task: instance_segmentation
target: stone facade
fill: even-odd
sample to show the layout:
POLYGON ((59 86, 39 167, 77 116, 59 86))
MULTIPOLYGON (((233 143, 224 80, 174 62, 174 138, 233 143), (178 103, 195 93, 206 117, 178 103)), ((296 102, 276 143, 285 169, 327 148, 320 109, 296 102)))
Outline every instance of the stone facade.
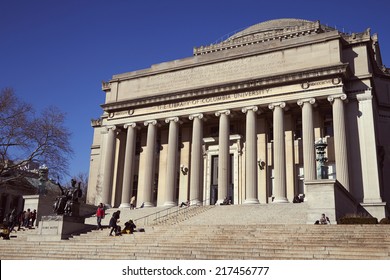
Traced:
POLYGON ((305 181, 317 180, 317 167, 314 143, 322 138, 328 145, 326 152, 329 169, 329 179, 336 179, 359 203, 379 206, 384 214, 386 202, 390 200, 390 173, 390 156, 389 134, 390 128, 390 71, 382 65, 377 36, 371 34, 369 29, 361 33, 346 34, 315 22, 296 19, 279 19, 261 23, 248 28, 217 44, 195 48, 193 57, 157 64, 147 69, 116 75, 108 82, 103 83, 102 88, 106 95, 102 117, 91 122, 94 129, 87 202, 97 204, 101 202, 117 207, 129 207, 130 197, 137 196, 137 206, 170 206, 189 200, 194 204, 209 204, 218 203, 228 196, 234 204, 278 203, 292 202, 294 195, 306 193, 305 181))

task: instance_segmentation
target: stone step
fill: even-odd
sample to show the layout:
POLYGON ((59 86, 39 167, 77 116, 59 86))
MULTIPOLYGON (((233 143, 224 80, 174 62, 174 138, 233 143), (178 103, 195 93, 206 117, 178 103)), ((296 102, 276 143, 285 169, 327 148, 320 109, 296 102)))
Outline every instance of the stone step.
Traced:
MULTIPOLYGON (((190 253, 182 252, 177 252, 173 253, 161 251, 155 252, 138 252, 130 252, 123 254, 116 252, 107 252, 109 253, 99 252, 86 254, 76 253, 71 254, 63 252, 59 253, 48 252, 43 254, 39 254, 27 253, 23 255, 23 259, 35 259, 39 258, 50 259, 100 259, 104 260, 117 259, 157 259, 161 260, 166 259, 170 260, 175 259, 212 259, 216 260, 221 259, 304 259, 373 259, 388 259, 389 256, 385 254, 368 254, 363 256, 359 254, 354 255, 342 253, 328 252, 323 253, 317 252, 302 252, 280 251, 268 251, 247 253, 239 251, 237 252, 214 252, 194 251, 190 253)), ((2 259, 19 259, 12 255, 4 254, 2 259)))
MULTIPOLYGON (((181 221, 177 223, 166 222, 162 225, 156 225, 144 226, 136 223, 138 227, 145 227, 145 233, 137 232, 131 235, 113 236, 108 236, 110 231, 107 227, 101 231, 93 230, 85 234, 81 234, 68 240, 45 242, 27 241, 27 236, 36 234, 37 230, 29 230, 17 232, 12 240, 0 240, 1 259, 127 259, 131 260, 156 259, 306 259, 390 259, 390 225, 341 225, 319 226, 294 223, 298 220, 289 219, 291 223, 282 223, 280 219, 274 218, 278 223, 263 223, 267 218, 267 213, 271 207, 277 214, 271 217, 279 216, 285 210, 301 219, 305 208, 304 204, 295 205, 291 204, 282 206, 223 206, 197 207, 183 209, 182 214, 169 220, 181 221)), ((121 218, 121 225, 128 219, 142 218, 149 213, 153 213, 157 209, 140 209, 134 210, 124 209, 121 218)), ((107 224, 110 215, 116 209, 109 209, 106 218, 107 224)), ((97 221, 95 216, 88 219, 93 224, 97 221)))

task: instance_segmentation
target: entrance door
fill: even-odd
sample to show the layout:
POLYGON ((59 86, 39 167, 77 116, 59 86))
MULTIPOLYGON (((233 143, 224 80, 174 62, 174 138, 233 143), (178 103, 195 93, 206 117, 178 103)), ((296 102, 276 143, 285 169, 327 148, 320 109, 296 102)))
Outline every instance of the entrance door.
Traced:
MULTIPOLYGON (((218 155, 213 155, 211 158, 211 172, 210 199, 210 205, 214 205, 217 202, 218 198, 218 155)), ((233 178, 234 170, 233 158, 233 154, 230 154, 230 162, 229 164, 230 168, 229 179, 229 183, 227 193, 228 198, 230 199, 232 204, 234 204, 234 182, 233 178)))

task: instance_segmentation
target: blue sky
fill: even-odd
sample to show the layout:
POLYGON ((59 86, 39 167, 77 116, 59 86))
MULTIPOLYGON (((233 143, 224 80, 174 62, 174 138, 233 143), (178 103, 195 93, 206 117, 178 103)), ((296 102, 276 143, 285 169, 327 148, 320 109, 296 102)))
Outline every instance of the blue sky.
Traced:
POLYGON ((390 30, 388 26, 389 21, 390 1, 385 0, 359 1, 309 1, 297 0, 293 1, 229 0, 197 0, 193 1, 179 0, 138 0, 0 0, 0 88, 13 87, 20 98, 33 104, 38 111, 46 106, 55 105, 67 114, 66 126, 72 131, 71 143, 75 153, 71 161, 70 175, 89 171, 89 158, 93 132, 90 123, 91 118, 98 118, 102 113, 100 106, 104 101, 104 94, 101 90, 101 80, 108 81, 115 74, 146 68, 157 63, 192 56, 193 47, 210 44, 223 38, 228 34, 263 21, 280 18, 298 18, 310 20, 316 20, 345 32, 362 32, 370 26, 372 33, 378 33, 384 64, 390 65, 390 30))

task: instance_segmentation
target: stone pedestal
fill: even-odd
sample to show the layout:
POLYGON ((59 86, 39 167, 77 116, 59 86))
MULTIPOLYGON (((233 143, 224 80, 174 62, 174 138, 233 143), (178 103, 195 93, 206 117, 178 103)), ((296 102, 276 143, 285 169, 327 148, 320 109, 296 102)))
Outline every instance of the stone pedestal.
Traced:
POLYGON ((387 205, 386 202, 383 202, 379 203, 361 203, 362 206, 374 217, 378 219, 379 222, 382 218, 385 218, 389 216, 388 210, 386 206, 387 205))
POLYGON ((84 232, 96 226, 88 225, 84 224, 85 219, 81 217, 75 217, 60 215, 51 215, 49 216, 43 216, 39 224, 38 230, 38 234, 34 235, 29 235, 28 238, 29 241, 58 241, 63 239, 67 239, 73 235, 79 233, 84 232))
POLYGON ((36 195, 25 195, 23 196, 24 202, 24 210, 30 209, 32 212, 35 208, 37 211, 37 217, 35 223, 36 224, 32 226, 38 226, 39 222, 40 221, 42 216, 44 216, 49 215, 53 213, 53 202, 55 198, 54 196, 36 195))
POLYGON ((307 185, 307 192, 306 196, 308 205, 307 216, 307 224, 314 224, 315 221, 319 219, 322 213, 329 217, 332 224, 334 224, 347 215, 359 215, 370 216, 370 213, 357 202, 354 198, 337 180, 327 179, 315 180, 305 182, 307 185))

